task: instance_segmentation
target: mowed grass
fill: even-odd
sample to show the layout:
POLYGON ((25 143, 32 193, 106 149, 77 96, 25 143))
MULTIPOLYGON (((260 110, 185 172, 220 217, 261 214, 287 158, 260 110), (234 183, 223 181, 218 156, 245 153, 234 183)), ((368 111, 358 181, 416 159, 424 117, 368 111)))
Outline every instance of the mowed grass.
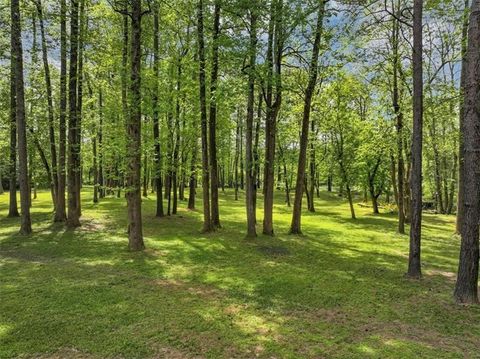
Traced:
MULTIPOLYGON (((316 201, 316 214, 303 212, 303 236, 288 235, 291 209, 283 205, 283 194, 278 193, 274 211, 276 237, 259 236, 256 240, 244 240, 245 220, 244 197, 236 202, 232 191, 220 194, 222 229, 212 234, 201 234, 202 211, 187 211, 181 201, 178 216, 154 218, 154 195, 143 201, 144 232, 147 249, 144 253, 127 252, 125 199, 107 198, 94 206, 89 188, 83 191, 83 226, 76 231, 66 231, 63 226, 51 223, 50 193, 41 191, 32 208, 33 234, 29 237, 18 236, 19 219, 7 219, 8 194, 0 195, 0 357, 83 358, 186 358, 197 357, 220 358, 480 358, 480 308, 457 306, 452 300, 460 239, 453 235, 455 217, 425 214, 423 230, 423 280, 414 281, 404 278, 408 253, 408 236, 396 234, 396 217, 392 214, 371 215, 370 209, 356 205, 358 220, 351 220, 347 203, 333 194, 324 193, 316 201)), ((262 200, 260 195, 258 214, 260 223, 262 200)), ((198 194, 197 208, 202 208, 198 194)))

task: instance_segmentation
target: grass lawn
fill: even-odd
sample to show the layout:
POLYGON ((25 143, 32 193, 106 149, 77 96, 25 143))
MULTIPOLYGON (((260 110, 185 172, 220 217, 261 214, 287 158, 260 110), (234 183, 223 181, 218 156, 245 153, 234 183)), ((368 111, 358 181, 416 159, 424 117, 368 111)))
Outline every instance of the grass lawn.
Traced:
MULTIPOLYGON (((359 219, 349 220, 349 204, 326 192, 316 202, 317 214, 303 213, 303 236, 287 235, 292 211, 282 203, 283 195, 278 193, 274 215, 276 237, 259 236, 256 240, 244 241, 245 225, 244 200, 234 201, 233 191, 220 196, 222 228, 214 234, 200 234, 202 215, 200 211, 187 211, 182 201, 178 216, 158 219, 154 217, 154 196, 144 200, 144 232, 147 249, 143 254, 127 252, 125 199, 107 198, 97 205, 91 204, 92 192, 87 188, 83 195, 83 227, 74 231, 65 231, 63 226, 51 224, 50 194, 45 191, 33 202, 32 217, 34 234, 30 237, 18 237, 19 219, 6 219, 8 203, 7 193, 0 196, 0 357, 81 358, 145 358, 237 357, 295 358, 480 358, 480 307, 464 307, 453 304, 452 298, 460 239, 452 235, 455 217, 425 214, 423 230, 423 280, 417 281, 405 280, 409 237, 396 234, 396 216, 391 214, 372 215, 369 208, 356 207, 359 219)), ((196 208, 202 208, 199 194, 196 208)))

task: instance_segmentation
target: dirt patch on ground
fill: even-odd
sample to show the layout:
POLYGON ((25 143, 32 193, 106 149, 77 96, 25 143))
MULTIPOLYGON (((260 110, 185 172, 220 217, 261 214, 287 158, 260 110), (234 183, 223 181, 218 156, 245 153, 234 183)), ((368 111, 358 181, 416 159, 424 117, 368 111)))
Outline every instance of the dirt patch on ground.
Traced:
POLYGON ((449 280, 450 281, 454 282, 456 279, 456 275, 455 273, 446 271, 431 269, 432 270, 427 270, 426 273, 429 276, 440 276, 449 280))

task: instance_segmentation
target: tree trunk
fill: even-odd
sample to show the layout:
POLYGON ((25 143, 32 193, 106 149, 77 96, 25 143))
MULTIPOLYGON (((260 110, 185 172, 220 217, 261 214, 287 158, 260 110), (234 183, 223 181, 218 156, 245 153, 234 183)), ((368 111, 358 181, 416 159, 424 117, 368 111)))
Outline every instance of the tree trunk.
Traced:
POLYGON ((210 169, 211 203, 211 220, 213 226, 219 228, 220 226, 218 195, 218 172, 216 140, 216 128, 217 106, 216 96, 218 72, 218 46, 219 48, 218 40, 220 32, 220 0, 215 0, 214 9, 214 19, 212 39, 212 62, 210 88, 210 110, 208 127, 209 125, 209 137, 210 169))
POLYGON ((79 148, 77 142, 78 121, 77 120, 78 115, 77 104, 77 94, 78 48, 78 0, 71 0, 70 41, 70 49, 69 104, 68 143, 68 169, 67 173, 68 179, 68 209, 67 226, 71 228, 80 226, 79 216, 80 217, 77 191, 78 187, 76 183, 78 178, 77 174, 80 170, 78 166, 79 164, 79 148))
POLYGON ((464 160, 463 156, 464 152, 464 145, 463 134, 465 133, 464 124, 464 96, 466 77, 466 69, 467 65, 466 61, 467 49, 468 31, 469 21, 468 12, 470 0, 465 0, 464 5, 464 13, 462 31, 462 53, 461 74, 460 83, 459 124, 459 167, 458 182, 457 205, 456 228, 456 234, 461 234, 463 216, 464 210, 462 201, 464 190, 464 160))
POLYGON ((15 74, 15 60, 13 56, 11 59, 10 88, 10 152, 9 175, 9 209, 8 218, 19 217, 19 214, 17 200, 17 136, 16 113, 15 74))
MULTIPOLYGON (((315 186, 316 165, 315 146, 314 139, 312 138, 310 142, 310 182, 309 184, 310 198, 308 202, 308 211, 314 214, 315 210, 314 202, 315 186)), ((311 126, 311 136, 315 136, 315 122, 310 120, 311 126)))
MULTIPOLYGON (((318 11, 314 42, 312 52, 312 57, 310 63, 308 84, 305 93, 304 105, 298 162, 295 195, 290 233, 294 234, 298 234, 302 233, 301 228, 301 212, 303 192, 305 176, 306 162, 311 110, 311 104, 317 80, 318 72, 318 60, 321 40, 323 27, 323 20, 326 1, 321 0, 318 11)), ((313 190, 312 192, 312 202, 313 200, 313 190)))
POLYGON ((154 172, 156 196, 156 217, 164 217, 162 190, 162 157, 160 139, 159 112, 159 89, 158 85, 159 81, 159 67, 160 63, 159 48, 159 39, 160 35, 159 30, 159 14, 158 3, 155 1, 154 10, 154 61, 153 65, 154 75, 153 104, 153 125, 154 147, 154 172))
POLYGON ((189 210, 193 210, 195 209, 195 205, 196 183, 196 160, 197 152, 198 144, 197 146, 197 141, 195 138, 194 148, 193 146, 192 153, 191 164, 190 168, 189 189, 188 208, 189 210))
POLYGON ((421 234, 422 212, 422 153, 423 131, 423 37, 422 17, 423 15, 423 0, 414 0, 413 17, 413 123, 412 145, 411 149, 412 155, 412 168, 410 185, 411 187, 411 217, 409 258, 407 276, 411 278, 421 278, 421 234))
POLYGON ((52 165, 51 168, 53 183, 53 191, 55 195, 53 204, 56 212, 58 198, 57 194, 58 190, 57 156, 55 136, 54 123, 54 115, 52 91, 49 62, 48 64, 48 54, 46 37, 44 25, 43 12, 41 0, 37 0, 36 4, 40 27, 41 34, 42 56, 44 68, 47 97, 48 120, 49 126, 49 135, 50 145, 51 161, 52 165))
POLYGON ((21 209, 21 221, 20 234, 27 235, 31 233, 30 200, 28 178, 28 163, 25 110, 24 93, 23 53, 22 49, 21 26, 19 0, 11 0, 11 19, 12 23, 11 30, 11 56, 14 64, 15 90, 15 107, 16 125, 18 140, 19 172, 20 197, 21 209))
POLYGON ((393 79, 393 105, 396 118, 397 142, 397 162, 398 200, 398 233, 405 234, 405 219, 404 196, 404 170, 403 147, 403 114, 400 107, 399 98, 398 71, 401 65, 398 52, 400 32, 400 24, 395 18, 393 21, 393 79))
POLYGON ((255 169, 256 164, 254 159, 253 128, 255 97, 255 75, 256 59, 257 37, 257 15, 254 9, 249 12, 250 18, 250 33, 249 56, 248 81, 248 98, 246 124, 246 204, 247 226, 247 238, 256 238, 256 193, 255 182, 256 178, 255 169))
POLYGON ((468 44, 466 58, 464 98, 463 141, 463 157, 464 161, 463 170, 464 191, 460 200, 463 207, 463 216, 461 224, 461 245, 457 279, 454 294, 455 302, 460 303, 478 303, 479 246, 480 197, 480 186, 478 165, 480 161, 480 115, 478 109, 478 101, 480 94, 480 0, 473 0, 471 8, 468 35, 468 44))
POLYGON ((59 133, 59 146, 58 169, 58 183, 57 204, 54 219, 55 222, 66 222, 66 200, 65 196, 66 180, 66 172, 65 168, 66 162, 66 150, 67 146, 66 139, 66 125, 67 103, 67 51, 66 16, 66 0, 60 0, 60 94, 59 133))
POLYGON ((234 176, 235 196, 235 200, 238 200, 239 180, 239 175, 238 166, 239 162, 240 142, 240 113, 238 110, 237 112, 236 137, 234 138, 236 139, 235 146, 235 150, 234 171, 234 176))
POLYGON ((197 9, 197 24, 198 45, 199 67, 199 97, 200 101, 201 125, 202 160, 202 178, 204 219, 203 228, 203 232, 211 232, 214 228, 211 220, 210 205, 210 193, 209 189, 210 185, 209 170, 209 151, 208 144, 207 121, 206 94, 205 67, 206 67, 205 60, 204 27, 204 9, 203 0, 198 0, 197 9))
POLYGON ((269 24, 266 63, 268 67, 265 102, 266 102, 265 146, 264 183, 264 207, 263 234, 270 235, 274 235, 273 222, 274 181, 274 168, 275 160, 277 116, 281 105, 282 95, 281 69, 283 50, 283 21, 282 17, 283 7, 283 0, 276 0, 271 2, 271 16, 269 24), (275 99, 273 93, 273 86, 275 82, 275 99))
POLYGON ((141 0, 132 0, 131 19, 131 59, 129 115, 126 129, 127 151, 126 160, 127 164, 126 171, 126 192, 128 219, 128 227, 129 249, 133 251, 143 250, 145 247, 143 239, 141 205, 141 177, 140 173, 141 165, 141 54, 141 19, 142 17, 141 0))

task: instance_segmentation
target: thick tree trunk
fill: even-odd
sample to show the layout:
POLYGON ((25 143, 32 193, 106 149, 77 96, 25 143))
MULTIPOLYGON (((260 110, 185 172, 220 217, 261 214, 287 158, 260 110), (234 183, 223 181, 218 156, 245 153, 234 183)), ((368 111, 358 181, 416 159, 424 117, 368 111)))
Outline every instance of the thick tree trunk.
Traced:
POLYGON ((206 95, 205 66, 205 54, 204 31, 204 9, 203 0, 198 0, 197 9, 197 24, 198 46, 199 68, 199 92, 201 121, 201 135, 202 157, 202 178, 204 219, 203 228, 203 232, 209 232, 215 229, 211 220, 210 205, 210 197, 209 158, 207 120, 206 95))
POLYGON ((421 234, 422 212, 422 153, 423 131, 423 37, 423 29, 422 25, 423 21, 423 0, 414 0, 413 17, 413 118, 413 129, 411 153, 412 153, 412 168, 410 185, 411 187, 411 218, 410 235, 409 258, 407 276, 411 278, 421 278, 421 234))
POLYGON ((268 68, 265 103, 266 105, 265 144, 264 183, 264 207, 263 234, 270 235, 274 235, 273 220, 274 180, 275 151, 276 147, 275 143, 276 139, 277 117, 281 105, 282 97, 281 70, 283 50, 283 21, 282 17, 283 7, 283 0, 276 0, 271 2, 271 15, 268 33, 268 40, 266 61, 268 68), (275 100, 273 94, 273 85, 275 82, 275 100))
MULTIPOLYGON (((301 210, 305 175, 309 130, 310 122, 311 104, 317 80, 318 72, 318 60, 321 40, 323 27, 323 20, 326 1, 321 0, 317 16, 317 21, 311 59, 309 71, 309 80, 306 89, 305 94, 300 145, 298 161, 295 195, 290 233, 297 234, 301 234, 301 210)), ((313 190, 311 199, 313 202, 313 190)), ((311 209, 314 211, 313 204, 311 209)))
POLYGON ((15 107, 16 125, 18 140, 19 174, 21 214, 21 221, 20 234, 27 235, 31 233, 30 200, 28 177, 28 162, 26 130, 24 87, 23 58, 21 31, 21 25, 19 0, 11 0, 11 55, 13 63, 15 82, 15 107))
POLYGON ((66 0, 60 0, 60 94, 59 133, 59 146, 58 169, 58 183, 57 204, 54 219, 55 222, 66 222, 66 200, 65 196, 66 180, 66 150, 67 146, 66 139, 66 125, 67 103, 67 51, 66 16, 66 0))
POLYGON ((463 216, 461 224, 461 245, 457 279, 454 294, 455 302, 460 303, 478 303, 479 246, 480 197, 480 174, 478 165, 480 161, 480 116, 478 100, 480 96, 480 0, 473 0, 471 8, 468 35, 468 44, 466 58, 464 98, 463 151, 462 155, 464 160, 463 171, 464 191, 461 200, 463 208, 463 216))
POLYGON ((141 36, 142 0, 132 0, 131 19, 131 62, 130 85, 130 92, 129 115, 126 130, 127 153, 126 160, 127 164, 126 175, 126 192, 128 219, 128 227, 129 249, 133 251, 143 250, 145 247, 143 239, 141 204, 141 177, 140 173, 141 165, 141 54, 141 36))
POLYGON ((256 59, 257 37, 257 15, 255 10, 250 10, 250 33, 249 56, 248 81, 248 98, 246 124, 246 204, 247 226, 247 238, 256 238, 256 196, 255 179, 256 181, 255 167, 253 137, 253 129, 255 98, 255 73, 256 59))

